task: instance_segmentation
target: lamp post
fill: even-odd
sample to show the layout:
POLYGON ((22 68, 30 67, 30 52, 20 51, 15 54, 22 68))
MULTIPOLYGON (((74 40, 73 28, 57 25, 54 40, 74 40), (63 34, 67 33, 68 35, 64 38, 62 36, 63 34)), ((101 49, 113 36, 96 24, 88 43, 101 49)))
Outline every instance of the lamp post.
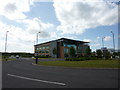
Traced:
POLYGON ((115 43, 114 38, 114 34, 111 30, 111 32, 113 36, 113 41, 114 53, 115 51, 115 43))
POLYGON ((10 31, 6 31, 6 35, 5 44, 5 52, 6 54, 7 42, 7 33, 10 31))
MULTIPOLYGON (((38 51, 36 46, 36 58, 35 62, 37 65, 38 61, 38 51)), ((38 34, 41 32, 38 32, 37 35, 36 40, 36 44, 38 44, 38 34)))
POLYGON ((41 32, 38 32, 37 35, 36 40, 36 44, 38 44, 38 34, 41 32))
POLYGON ((102 44, 104 49, 104 39, 105 37, 102 38, 102 44))
MULTIPOLYGON (((6 31, 6 35, 5 42, 5 52, 6 54, 7 44, 7 33, 10 31, 6 31)), ((5 56, 5 58, 7 62, 7 58, 5 56)))
POLYGON ((105 55, 103 54, 105 54, 104 49, 104 38, 106 37, 102 37, 102 44, 103 48, 102 49, 103 57, 103 59, 105 55))

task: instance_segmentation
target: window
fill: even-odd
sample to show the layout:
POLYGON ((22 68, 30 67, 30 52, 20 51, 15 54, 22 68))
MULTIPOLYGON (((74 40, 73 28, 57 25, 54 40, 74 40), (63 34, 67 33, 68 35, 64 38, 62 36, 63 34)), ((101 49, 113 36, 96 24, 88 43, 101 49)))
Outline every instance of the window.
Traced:
POLYGON ((46 46, 46 49, 49 49, 49 46, 46 46))
POLYGON ((45 47, 41 47, 44 49, 45 49, 45 47))
POLYGON ((38 52, 41 53, 41 51, 38 52))
POLYGON ((49 50, 46 50, 46 53, 49 53, 49 50))
POLYGON ((74 47, 76 51, 76 45, 74 44, 63 43, 63 46, 66 47, 74 47))
POLYGON ((42 49, 42 53, 45 53, 44 49, 43 51, 42 49))
POLYGON ((36 48, 37 51, 39 48, 36 48))
POLYGON ((64 53, 68 53, 69 52, 68 48, 64 48, 64 53))

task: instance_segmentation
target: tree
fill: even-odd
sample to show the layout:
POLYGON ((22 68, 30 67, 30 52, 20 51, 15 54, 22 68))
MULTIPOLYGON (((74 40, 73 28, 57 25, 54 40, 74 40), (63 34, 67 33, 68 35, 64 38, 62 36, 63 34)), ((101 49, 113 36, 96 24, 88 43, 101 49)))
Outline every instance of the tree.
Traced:
POLYGON ((76 51, 74 47, 70 47, 69 52, 69 53, 71 57, 75 57, 75 55, 76 51))
POLYGON ((57 50, 55 47, 53 50, 53 54, 55 55, 56 58, 57 50))
POLYGON ((114 52, 113 54, 113 58, 116 58, 114 57, 119 56, 120 58, 120 52, 114 52))
POLYGON ((111 56, 109 51, 106 51, 105 54, 105 59, 109 59, 110 57, 111 56))
POLYGON ((91 56, 94 57, 96 56, 96 52, 94 51, 93 51, 91 56))
POLYGON ((96 51, 98 58, 101 58, 102 56, 102 51, 100 50, 98 50, 96 51))
POLYGON ((85 51, 85 56, 89 57, 91 55, 91 51, 90 47, 87 47, 85 51))
POLYGON ((113 54, 114 56, 118 56, 118 52, 114 52, 113 54))
POLYGON ((64 56, 66 58, 68 58, 69 54, 68 56, 68 53, 65 53, 64 56))

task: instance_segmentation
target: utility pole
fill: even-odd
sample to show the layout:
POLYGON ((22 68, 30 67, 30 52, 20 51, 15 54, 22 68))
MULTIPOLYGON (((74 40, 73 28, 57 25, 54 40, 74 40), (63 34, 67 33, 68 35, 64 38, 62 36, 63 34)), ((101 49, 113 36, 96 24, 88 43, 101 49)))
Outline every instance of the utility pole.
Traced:
POLYGON ((113 36, 113 41, 114 53, 115 51, 115 43, 114 38, 114 34, 111 30, 111 32, 113 36))
POLYGON ((106 37, 103 37, 102 40, 102 45, 104 49, 104 38, 106 37))
MULTIPOLYGON (((6 31, 6 35, 5 42, 5 52, 6 54, 7 44, 7 33, 10 31, 6 31)), ((7 62, 7 58, 5 56, 5 58, 7 62)))
POLYGON ((38 44, 38 34, 41 32, 38 32, 37 35, 36 40, 36 44, 38 44))
POLYGON ((5 44, 5 52, 6 54, 7 44, 7 33, 10 31, 6 31, 6 35, 5 44))
MULTIPOLYGON (((35 62, 37 65, 38 61, 38 51, 36 46, 36 54, 35 52, 36 58, 35 62)), ((41 32, 38 32, 37 35, 36 40, 36 44, 38 44, 38 34, 41 32)))
POLYGON ((104 48, 104 38, 106 37, 102 37, 102 47, 103 59, 105 55, 104 48))

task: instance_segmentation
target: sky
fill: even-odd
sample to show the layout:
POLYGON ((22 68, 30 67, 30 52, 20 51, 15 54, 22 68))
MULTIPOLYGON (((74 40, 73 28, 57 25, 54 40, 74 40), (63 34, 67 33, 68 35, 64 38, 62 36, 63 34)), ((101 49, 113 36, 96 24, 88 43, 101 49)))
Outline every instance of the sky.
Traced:
POLYGON ((37 34, 39 31, 38 38, 38 43, 41 43, 61 38, 67 38, 77 40, 90 42, 89 44, 92 51, 96 51, 94 50, 99 49, 102 47, 102 38, 104 41, 104 46, 108 48, 113 48, 113 36, 111 32, 111 30, 114 34, 115 44, 115 48, 118 49, 118 38, 120 38, 120 34, 118 34, 118 7, 117 0, 113 0, 117 2, 103 0, 91 0, 93 1, 87 0, 45 0, 47 1, 39 0, 0 0, 0 52, 4 52, 5 51, 5 47, 6 31, 7 33, 7 52, 28 52, 33 53, 34 51, 34 45, 37 44, 36 40, 37 34))

